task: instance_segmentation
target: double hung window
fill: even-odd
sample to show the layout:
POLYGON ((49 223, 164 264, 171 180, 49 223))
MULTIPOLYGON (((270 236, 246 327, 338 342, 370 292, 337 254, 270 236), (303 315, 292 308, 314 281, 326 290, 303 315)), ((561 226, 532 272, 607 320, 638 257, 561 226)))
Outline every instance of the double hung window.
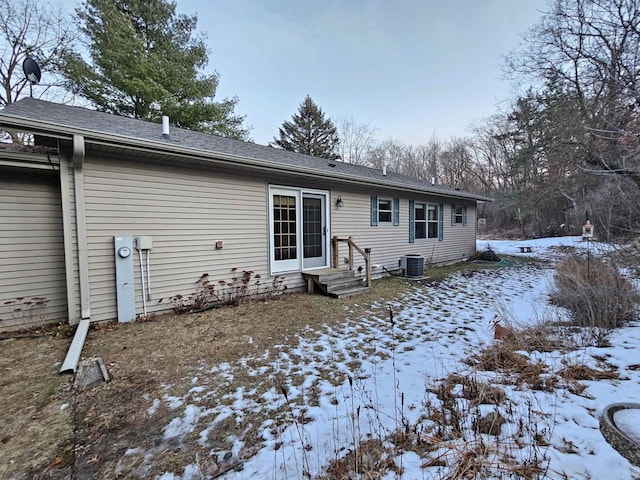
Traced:
POLYGON ((371 196, 371 226, 377 226, 387 224, 391 224, 397 227, 400 223, 400 198, 386 198, 375 196, 371 196))
POLYGON ((454 226, 460 225, 461 226, 466 226, 467 222, 467 210, 466 206, 453 204, 451 206, 451 225, 454 226))
POLYGON ((433 204, 418 202, 411 200, 409 202, 409 243, 413 243, 417 240, 438 239, 439 241, 443 240, 443 216, 444 204, 433 204))

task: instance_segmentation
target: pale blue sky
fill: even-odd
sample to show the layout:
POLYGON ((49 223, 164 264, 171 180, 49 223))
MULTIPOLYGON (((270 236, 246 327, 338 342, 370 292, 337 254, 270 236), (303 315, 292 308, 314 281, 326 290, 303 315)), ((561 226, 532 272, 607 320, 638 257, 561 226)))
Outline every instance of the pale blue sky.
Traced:
POLYGON ((410 144, 426 143, 434 133, 441 139, 465 135, 469 125, 496 112, 500 102, 511 95, 511 84, 502 78, 502 56, 518 46, 524 32, 536 22, 547 0, 372 0, 177 0, 179 12, 198 15, 198 31, 206 33, 211 52, 209 67, 220 74, 219 98, 237 95, 240 101, 236 111, 246 116, 246 124, 254 127, 250 135, 258 143, 266 144, 273 139, 283 121, 288 120, 308 93, 334 122, 348 116, 360 123, 369 123, 380 140, 391 137, 410 144))

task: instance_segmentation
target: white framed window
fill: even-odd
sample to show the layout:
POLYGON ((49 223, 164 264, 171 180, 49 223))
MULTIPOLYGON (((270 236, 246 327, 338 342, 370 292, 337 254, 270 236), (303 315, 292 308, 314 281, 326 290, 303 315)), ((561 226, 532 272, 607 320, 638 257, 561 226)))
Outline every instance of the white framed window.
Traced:
POLYGON ((416 203, 414 209, 414 231, 415 239, 427 239, 427 205, 423 203, 416 203))
POLYGON ((427 207, 427 238, 439 238, 439 210, 438 205, 430 204, 427 207))
POLYGON ((454 226, 459 225, 466 226, 467 222, 467 210, 466 206, 453 204, 451 206, 451 225, 454 226))
POLYGON ((392 203, 392 199, 378 199, 378 223, 391 223, 393 218, 392 203))
POLYGON ((417 240, 436 239, 443 242, 443 214, 444 206, 442 203, 438 204, 431 204, 409 200, 409 243, 413 243, 417 240))
POLYGON ((377 226, 380 224, 392 224, 397 227, 400 223, 400 199, 398 198, 379 197, 375 195, 371 195, 371 226, 377 226))

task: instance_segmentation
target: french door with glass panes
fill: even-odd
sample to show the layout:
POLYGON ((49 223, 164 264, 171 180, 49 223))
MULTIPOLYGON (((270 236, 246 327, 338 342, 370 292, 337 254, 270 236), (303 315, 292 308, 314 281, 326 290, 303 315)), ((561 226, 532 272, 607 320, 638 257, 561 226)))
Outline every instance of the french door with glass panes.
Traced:
POLYGON ((283 187, 270 187, 269 200, 270 250, 270 263, 271 271, 275 273, 328 267, 329 238, 327 212, 327 203, 329 195, 326 191, 307 190, 283 187))

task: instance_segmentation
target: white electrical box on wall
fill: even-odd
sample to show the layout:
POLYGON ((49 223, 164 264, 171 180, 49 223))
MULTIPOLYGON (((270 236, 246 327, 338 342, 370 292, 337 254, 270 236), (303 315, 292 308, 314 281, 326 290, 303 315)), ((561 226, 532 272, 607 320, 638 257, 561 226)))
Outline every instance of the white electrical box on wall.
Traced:
POLYGON ((152 236, 139 236, 141 237, 136 237, 136 248, 139 250, 151 250, 152 248, 153 241, 152 236))
POLYGON ((118 322, 129 322, 134 320, 136 316, 135 303, 134 268, 132 250, 132 236, 115 236, 114 240, 116 280, 117 311, 118 315, 118 322))

